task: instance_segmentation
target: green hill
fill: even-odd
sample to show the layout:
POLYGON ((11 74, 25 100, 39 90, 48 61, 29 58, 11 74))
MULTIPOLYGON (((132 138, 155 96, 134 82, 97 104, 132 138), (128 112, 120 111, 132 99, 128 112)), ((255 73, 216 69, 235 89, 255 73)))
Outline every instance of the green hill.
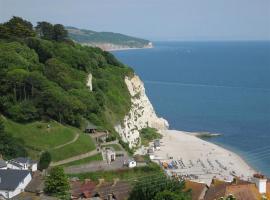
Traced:
MULTIPOLYGON (((133 75, 132 69, 122 64, 111 54, 98 48, 83 46, 72 41, 68 37, 67 32, 63 26, 59 24, 54 25, 47 22, 41 22, 34 28, 31 23, 18 17, 14 17, 7 22, 0 25, 0 98, 0 113, 14 122, 6 123, 7 131, 17 138, 24 139, 27 148, 40 150, 49 149, 53 146, 58 145, 53 143, 64 142, 72 137, 73 131, 67 129, 67 126, 71 126, 81 128, 89 121, 101 128, 109 130, 111 133, 116 134, 113 128, 114 124, 121 121, 131 106, 130 95, 124 81, 124 77, 133 75), (63 126, 59 133, 53 136, 59 139, 54 139, 47 135, 42 135, 38 127, 41 121, 55 121, 63 126), (87 84, 87 79, 90 73, 93 75, 92 83, 93 89, 91 92, 87 84), (64 138, 62 134, 66 134, 64 138)), ((91 144, 84 144, 90 148, 91 144)), ((66 149, 60 152, 66 152, 66 149)), ((52 156, 57 160, 56 156, 52 156)), ((79 141, 82 141, 81 136, 79 141)))
POLYGON ((148 40, 138 38, 125 35, 119 33, 107 32, 97 32, 90 30, 83 29, 79 29, 74 27, 69 27, 69 26, 65 28, 68 30, 69 37, 73 40, 77 42, 82 44, 86 44, 92 46, 98 46, 106 48, 139 48, 150 47, 150 41, 148 40))

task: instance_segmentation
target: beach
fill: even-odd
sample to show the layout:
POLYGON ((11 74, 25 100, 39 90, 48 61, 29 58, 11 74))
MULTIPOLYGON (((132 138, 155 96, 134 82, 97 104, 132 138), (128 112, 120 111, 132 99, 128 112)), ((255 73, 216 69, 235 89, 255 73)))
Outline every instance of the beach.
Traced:
POLYGON ((214 144, 201 139, 187 132, 172 130, 164 130, 160 133, 164 136, 160 141, 160 149, 154 151, 154 161, 159 164, 166 163, 170 166, 165 170, 167 174, 171 176, 176 175, 182 178, 204 183, 208 185, 211 183, 213 178, 226 181, 231 182, 235 176, 239 177, 244 180, 249 180, 256 172, 238 155, 226 149, 214 144))

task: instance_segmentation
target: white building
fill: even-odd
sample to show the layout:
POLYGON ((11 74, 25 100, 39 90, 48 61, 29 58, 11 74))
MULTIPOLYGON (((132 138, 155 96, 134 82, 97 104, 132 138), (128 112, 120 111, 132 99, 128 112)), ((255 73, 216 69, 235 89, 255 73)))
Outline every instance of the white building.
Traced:
POLYGON ((116 157, 116 153, 112 150, 110 149, 106 149, 106 156, 108 164, 111 164, 111 162, 115 161, 116 157))
POLYGON ((160 141, 159 140, 155 140, 154 142, 154 146, 155 150, 160 150, 160 141))
POLYGON ((135 160, 128 160, 128 166, 129 168, 133 168, 136 167, 137 164, 135 160))
POLYGON ((7 168, 11 169, 24 170, 31 170, 32 172, 37 171, 37 162, 35 162, 28 158, 22 157, 18 157, 18 158, 10 160, 9 162, 8 160, 7 168))
POLYGON ((8 199, 13 197, 23 192, 26 187, 30 182, 32 179, 32 177, 30 171, 26 170, 16 170, 4 169, 0 169, 0 196, 2 195, 3 197, 8 199))
POLYGON ((258 174, 254 174, 253 179, 252 177, 252 182, 254 182, 259 191, 260 194, 264 194, 266 193, 267 183, 267 179, 264 175, 258 174))

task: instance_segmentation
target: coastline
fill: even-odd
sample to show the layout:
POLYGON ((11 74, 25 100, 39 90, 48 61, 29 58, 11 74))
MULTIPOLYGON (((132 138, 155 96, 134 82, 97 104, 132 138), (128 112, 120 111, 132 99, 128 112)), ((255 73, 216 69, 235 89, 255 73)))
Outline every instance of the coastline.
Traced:
POLYGON ((111 52, 120 51, 134 50, 143 49, 151 49, 155 47, 153 46, 149 47, 145 47, 137 48, 133 47, 135 48, 131 47, 117 48, 107 49, 103 49, 103 50, 111 52))
POLYGON ((176 162, 178 166, 171 169, 164 169, 167 174, 171 176, 176 175, 198 182, 202 182, 208 185, 210 185, 213 178, 231 182, 235 176, 239 177, 244 180, 250 180, 256 170, 249 165, 243 158, 236 153, 218 145, 199 138, 193 133, 191 134, 187 132, 174 130, 165 130, 160 132, 164 137, 160 140, 161 146, 160 150, 154 151, 154 161, 159 164, 176 162))

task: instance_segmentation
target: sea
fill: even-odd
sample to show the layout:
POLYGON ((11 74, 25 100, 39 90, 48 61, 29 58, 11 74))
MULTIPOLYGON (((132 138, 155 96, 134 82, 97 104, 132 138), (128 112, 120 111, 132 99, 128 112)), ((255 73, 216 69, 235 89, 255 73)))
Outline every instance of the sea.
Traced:
POLYGON ((132 67, 141 78, 145 84, 146 92, 158 115, 168 120, 171 129, 193 132, 198 132, 217 133, 222 135, 206 139, 213 142, 237 153, 245 159, 247 163, 260 172, 270 177, 270 41, 242 41, 240 42, 154 42, 154 48, 150 49, 142 49, 118 51, 114 51, 113 54, 124 63, 132 67))

